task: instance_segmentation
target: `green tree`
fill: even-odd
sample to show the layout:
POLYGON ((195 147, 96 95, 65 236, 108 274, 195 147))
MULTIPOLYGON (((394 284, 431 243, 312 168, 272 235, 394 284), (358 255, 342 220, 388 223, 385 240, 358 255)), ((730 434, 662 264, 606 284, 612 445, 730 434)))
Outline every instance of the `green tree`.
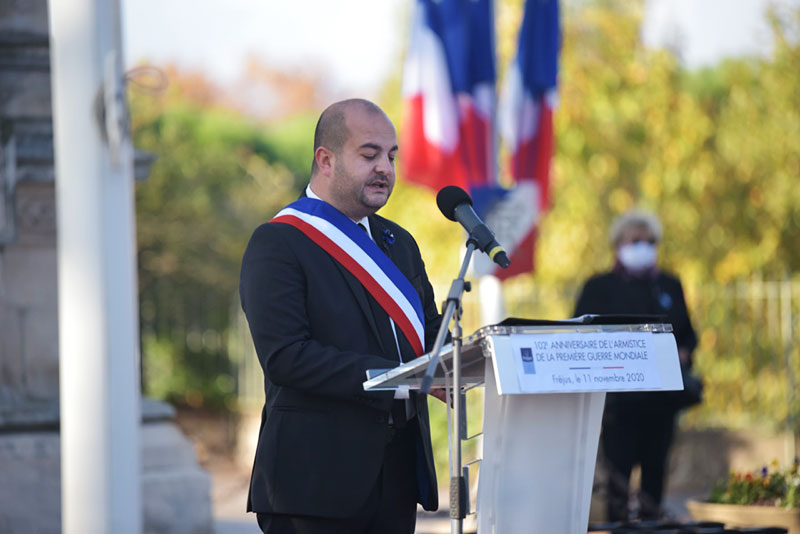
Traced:
MULTIPOLYGON (((800 234, 797 178, 800 173, 800 45, 793 36, 800 28, 800 16, 774 21, 775 51, 770 58, 739 58, 699 72, 687 72, 668 52, 645 49, 639 39, 641 2, 593 2, 567 5, 564 13, 559 106, 556 113, 556 148, 553 177, 553 207, 542 221, 537 249, 537 273, 518 277, 505 285, 513 314, 559 318, 571 314, 575 291, 591 273, 609 268, 613 258, 606 232, 613 217, 635 206, 653 209, 662 219, 666 235, 660 251, 663 265, 683 278, 701 340, 696 360, 708 383, 706 404, 691 414, 692 422, 738 424, 757 419, 781 424, 787 414, 785 368, 782 353, 760 323, 765 311, 710 292, 712 288, 750 278, 782 278, 797 271, 800 258, 795 251, 800 234)), ((509 0, 507 9, 513 12, 521 3, 509 0)))
POLYGON ((185 403, 222 406, 234 399, 234 379, 226 350, 228 330, 237 290, 239 266, 246 242, 253 229, 298 195, 306 165, 300 156, 303 118, 267 128, 251 123, 233 111, 213 105, 215 92, 203 78, 172 75, 172 87, 161 97, 132 94, 135 145, 157 156, 148 179, 136 187, 140 299, 145 392, 152 395, 185 403))

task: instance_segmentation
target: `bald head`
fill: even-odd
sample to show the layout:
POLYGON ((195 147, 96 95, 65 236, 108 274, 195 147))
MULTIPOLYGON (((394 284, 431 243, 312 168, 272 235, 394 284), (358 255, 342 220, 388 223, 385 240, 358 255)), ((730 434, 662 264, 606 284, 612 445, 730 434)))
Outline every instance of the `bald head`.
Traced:
MULTIPOLYGON (((384 112, 376 104, 364 99, 347 99, 333 104, 324 110, 317 123, 314 136, 314 154, 320 146, 330 150, 335 154, 340 154, 342 148, 351 135, 347 125, 347 115, 356 110, 372 115, 377 115, 388 120, 384 112)), ((318 171, 318 165, 314 157, 311 174, 313 177, 318 171)))
POLYGON ((322 113, 317 126, 315 136, 314 164, 309 185, 314 194, 355 221, 374 213, 386 203, 392 191, 395 180, 395 158, 398 150, 396 132, 391 121, 379 107, 367 100, 353 99, 333 104, 322 113))

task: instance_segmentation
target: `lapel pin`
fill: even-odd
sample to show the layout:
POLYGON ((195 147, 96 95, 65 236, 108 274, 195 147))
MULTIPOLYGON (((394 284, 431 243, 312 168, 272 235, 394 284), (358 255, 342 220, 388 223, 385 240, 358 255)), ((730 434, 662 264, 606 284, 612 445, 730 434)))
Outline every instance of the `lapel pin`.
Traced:
POLYGON ((395 237, 393 233, 388 229, 384 229, 382 235, 382 241, 388 246, 392 246, 395 242, 395 237))

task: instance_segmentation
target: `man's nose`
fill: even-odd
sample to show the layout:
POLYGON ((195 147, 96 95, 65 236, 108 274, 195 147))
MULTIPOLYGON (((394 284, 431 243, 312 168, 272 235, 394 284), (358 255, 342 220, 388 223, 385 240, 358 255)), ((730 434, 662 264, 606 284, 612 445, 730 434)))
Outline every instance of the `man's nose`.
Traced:
POLYGON ((387 156, 378 158, 375 169, 377 173, 387 176, 391 176, 394 171, 394 162, 387 156))

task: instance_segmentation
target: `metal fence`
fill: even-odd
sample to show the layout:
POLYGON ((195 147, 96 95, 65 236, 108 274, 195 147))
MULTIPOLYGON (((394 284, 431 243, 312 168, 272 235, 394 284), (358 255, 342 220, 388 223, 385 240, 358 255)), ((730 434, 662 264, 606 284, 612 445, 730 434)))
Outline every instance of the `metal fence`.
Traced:
MULTIPOLYGON (((695 427, 718 426, 741 428, 757 425, 798 430, 799 402, 795 391, 800 369, 798 350, 800 310, 800 280, 796 277, 783 280, 764 280, 757 278, 726 285, 710 284, 684 287, 687 303, 700 342, 694 357, 696 371, 705 381, 704 403, 684 414, 684 424, 695 427)), ((553 319, 565 318, 571 315, 580 285, 545 286, 528 279, 507 282, 503 288, 507 316, 553 319)), ((230 355, 236 368, 238 397, 243 405, 260 405, 263 400, 263 376, 254 352, 245 320, 241 312, 237 312, 231 339, 230 355)), ((480 305, 476 290, 465 295, 463 321, 465 333, 480 327, 480 305)), ((447 286, 436 287, 436 295, 447 295, 447 286)))

